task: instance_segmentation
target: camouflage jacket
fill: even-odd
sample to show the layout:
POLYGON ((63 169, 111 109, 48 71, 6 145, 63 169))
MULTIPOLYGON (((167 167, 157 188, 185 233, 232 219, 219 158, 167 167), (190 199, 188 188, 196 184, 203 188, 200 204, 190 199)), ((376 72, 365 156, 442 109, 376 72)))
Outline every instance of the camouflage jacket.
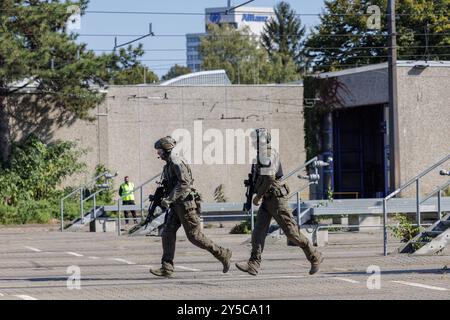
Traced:
POLYGON ((163 169, 163 183, 167 197, 167 201, 171 202, 180 201, 184 200, 191 191, 193 185, 193 181, 192 174, 190 167, 185 159, 175 154, 171 154, 166 164, 163 169))
POLYGON ((264 162, 262 159, 263 163, 257 162, 257 177, 255 185, 255 192, 257 197, 261 198, 269 192, 274 190, 278 191, 282 189, 282 187, 279 181, 283 175, 280 159, 279 153, 273 148, 268 148, 267 151, 268 155, 264 162))

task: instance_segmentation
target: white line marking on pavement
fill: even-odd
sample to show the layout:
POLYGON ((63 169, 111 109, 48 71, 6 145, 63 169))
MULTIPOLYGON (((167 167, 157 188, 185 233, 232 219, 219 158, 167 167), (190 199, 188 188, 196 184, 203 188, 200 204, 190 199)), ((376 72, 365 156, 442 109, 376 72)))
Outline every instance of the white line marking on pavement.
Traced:
POLYGON ((84 255, 73 252, 66 252, 67 254, 72 255, 78 257, 84 257, 82 256, 84 255))
POLYGON ((207 283, 211 282, 215 283, 219 281, 229 282, 232 281, 242 281, 246 280, 253 281, 278 280, 285 279, 296 279, 307 278, 307 276, 284 276, 262 275, 255 276, 249 275, 238 275, 229 273, 229 274, 223 276, 219 278, 207 278, 201 279, 197 278, 181 279, 174 279, 183 282, 197 282, 199 281, 207 283))
POLYGON ((33 251, 38 252, 42 252, 42 250, 32 247, 28 246, 25 246, 25 248, 26 248, 33 251))
POLYGON ((90 258, 88 259, 97 260, 101 258, 98 257, 91 256, 87 258, 90 258))
POLYGON ((361 282, 352 279, 339 277, 332 277, 332 279, 341 280, 341 281, 357 284, 361 282))
POLYGON ((418 287, 432 290, 443 291, 448 291, 448 289, 440 287, 426 285, 418 283, 407 282, 403 281, 392 281, 390 282, 397 283, 411 286, 418 287))
POLYGON ((237 277, 253 279, 257 280, 260 279, 260 280, 263 279, 294 279, 305 278, 308 276, 296 275, 298 276, 291 275, 293 276, 286 275, 288 276, 283 276, 265 275, 251 276, 248 274, 240 274, 238 275, 234 274, 234 275, 230 273, 229 275, 234 277, 238 276, 237 277))
POLYGON ((24 300, 39 300, 35 298, 28 295, 13 295, 16 297, 20 298, 24 300))
POLYGON ((125 263, 129 265, 134 265, 137 263, 131 262, 129 261, 124 259, 118 258, 114 258, 111 260, 115 260, 116 261, 125 263))
POLYGON ((175 266, 175 268, 176 268, 189 271, 202 271, 199 269, 191 268, 183 266, 175 266))
POLYGON ((333 270, 340 271, 349 271, 349 269, 347 268, 339 268, 336 267, 332 268, 333 270))
POLYGON ((300 278, 304 278, 307 276, 280 276, 277 278, 281 278, 285 279, 284 278, 288 279, 292 278, 293 279, 300 278))
POLYGON ((4 294, 0 293, 0 297, 4 296, 4 294))

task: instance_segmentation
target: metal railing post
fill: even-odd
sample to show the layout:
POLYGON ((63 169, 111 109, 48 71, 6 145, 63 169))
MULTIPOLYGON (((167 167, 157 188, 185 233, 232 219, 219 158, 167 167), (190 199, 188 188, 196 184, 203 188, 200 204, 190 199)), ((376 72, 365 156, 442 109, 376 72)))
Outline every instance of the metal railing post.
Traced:
POLYGON ((383 255, 386 256, 387 256, 387 247, 388 243, 387 230, 387 200, 385 199, 383 199, 383 242, 384 240, 383 247, 383 255))
POLYGON ((144 217, 143 208, 144 199, 143 201, 143 188, 141 185, 140 190, 140 201, 141 215, 141 219, 145 218, 144 217))
POLYGON ((420 179, 417 179, 416 182, 416 219, 418 227, 420 228, 421 224, 420 204, 420 179))
POLYGON ((117 219, 118 232, 118 236, 122 235, 121 234, 121 229, 120 214, 120 210, 121 198, 119 198, 118 201, 118 209, 117 213, 118 221, 117 219))
POLYGON ((95 217, 96 207, 96 193, 94 193, 93 200, 93 210, 91 216, 92 221, 95 217))
POLYGON ((317 156, 309 160, 305 163, 293 170, 281 178, 280 183, 284 182, 286 180, 293 175, 302 169, 313 163, 313 162, 318 160, 318 158, 317 156))
POLYGON ((84 217, 83 198, 84 190, 83 186, 80 190, 80 216, 81 224, 84 224, 84 217))
MULTIPOLYGON (((387 238, 386 225, 387 215, 386 206, 386 202, 394 197, 400 193, 400 192, 414 183, 416 183, 416 216, 417 226, 421 227, 421 217, 420 206, 421 202, 420 197, 420 184, 419 180, 430 172, 450 159, 450 154, 449 154, 436 163, 429 167, 413 178, 388 195, 383 199, 384 225, 385 232, 384 237, 384 254, 387 255, 387 238)), ((428 200, 435 191, 433 193, 425 197, 423 201, 428 200)), ((443 186, 438 188, 438 191, 443 189, 443 186)), ((440 210, 438 207, 438 211, 440 210)))
POLYGON ((437 198, 438 202, 438 220, 441 220, 442 216, 441 209, 441 194, 442 190, 440 190, 442 189, 438 190, 437 198))
POLYGON ((62 198, 60 201, 60 210, 61 228, 61 232, 64 232, 64 201, 62 198))

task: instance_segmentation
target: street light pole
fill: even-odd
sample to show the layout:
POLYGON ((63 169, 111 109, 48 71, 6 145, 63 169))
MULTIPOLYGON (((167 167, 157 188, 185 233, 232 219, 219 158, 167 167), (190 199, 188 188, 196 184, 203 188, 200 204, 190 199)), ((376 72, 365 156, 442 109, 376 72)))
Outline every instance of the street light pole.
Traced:
POLYGON ((390 128, 389 133, 390 155, 390 184, 391 192, 397 189, 400 184, 399 147, 398 111, 397 88, 397 54, 395 10, 395 0, 388 0, 388 29, 389 37, 388 52, 389 94, 389 126, 390 128))

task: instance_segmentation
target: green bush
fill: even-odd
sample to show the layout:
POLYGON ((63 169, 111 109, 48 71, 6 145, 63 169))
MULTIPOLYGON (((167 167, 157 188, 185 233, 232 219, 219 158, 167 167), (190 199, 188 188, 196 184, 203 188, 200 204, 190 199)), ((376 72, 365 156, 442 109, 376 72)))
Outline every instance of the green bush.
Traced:
POLYGON ((406 214, 401 214, 397 213, 396 215, 395 213, 394 219, 398 221, 398 225, 393 227, 389 227, 393 235, 401 241, 403 242, 407 242, 409 241, 421 232, 421 228, 413 225, 411 221, 406 214))
POLYGON ((0 223, 5 224, 15 224, 38 223, 50 223, 52 215, 51 210, 51 206, 49 202, 45 200, 39 201, 21 201, 16 206, 0 205, 0 223))
MULTIPOLYGON (((0 224, 8 225, 9 224, 47 224, 52 222, 55 220, 59 221, 60 217, 60 208, 59 199, 53 199, 51 200, 42 200, 36 201, 32 200, 26 201, 22 200, 13 206, 2 204, 0 204, 0 224)), ((64 221, 71 221, 78 217, 80 213, 80 208, 78 200, 69 200, 64 202, 64 221)))
POLYGON ((47 200, 40 200, 38 201, 23 201, 19 202, 18 207, 18 214, 20 221, 20 223, 24 224, 29 223, 35 223, 39 224, 48 223, 51 221, 52 217, 56 216, 57 212, 54 210, 58 209, 47 200))
POLYGON ((18 218, 18 208, 1 203, 0 204, 0 224, 17 224, 19 219, 18 218))
POLYGON ((445 189, 443 193, 444 196, 450 196, 450 187, 449 187, 445 189))
MULTIPOLYGON (((114 198, 113 179, 107 179, 104 177, 102 177, 97 180, 97 184, 101 185, 102 184, 108 184, 110 189, 104 190, 98 194, 96 198, 96 202, 103 205, 108 205, 114 203, 114 198)), ((94 178, 100 175, 105 172, 113 172, 107 168, 102 164, 98 164, 95 169, 94 178)), ((95 188, 91 191, 92 193, 98 191, 98 190, 99 189, 95 188)))
MULTIPOLYGON (((60 211, 59 199, 65 194, 69 193, 74 188, 67 188, 63 191, 57 189, 63 180, 75 173, 80 172, 85 168, 85 164, 78 161, 80 157, 85 151, 76 150, 76 144, 72 142, 58 142, 47 144, 35 136, 31 135, 22 143, 13 145, 10 163, 0 166, 0 224, 50 223, 54 219, 59 219, 60 211)), ((68 199, 65 203, 65 220, 72 219, 79 215, 79 204, 76 199, 68 199)))
POLYGON ((79 162, 79 158, 84 152, 76 149, 76 144, 72 142, 59 142, 48 144, 31 134, 22 144, 14 144, 12 150, 11 159, 10 163, 0 170, 0 199, 10 199, 13 205, 17 204, 20 200, 40 200, 49 199, 55 196, 57 188, 64 179, 75 173, 80 172, 85 168, 85 164, 79 162))
POLYGON ((231 229, 230 234, 251 234, 251 218, 248 218, 248 219, 236 225, 231 229))

